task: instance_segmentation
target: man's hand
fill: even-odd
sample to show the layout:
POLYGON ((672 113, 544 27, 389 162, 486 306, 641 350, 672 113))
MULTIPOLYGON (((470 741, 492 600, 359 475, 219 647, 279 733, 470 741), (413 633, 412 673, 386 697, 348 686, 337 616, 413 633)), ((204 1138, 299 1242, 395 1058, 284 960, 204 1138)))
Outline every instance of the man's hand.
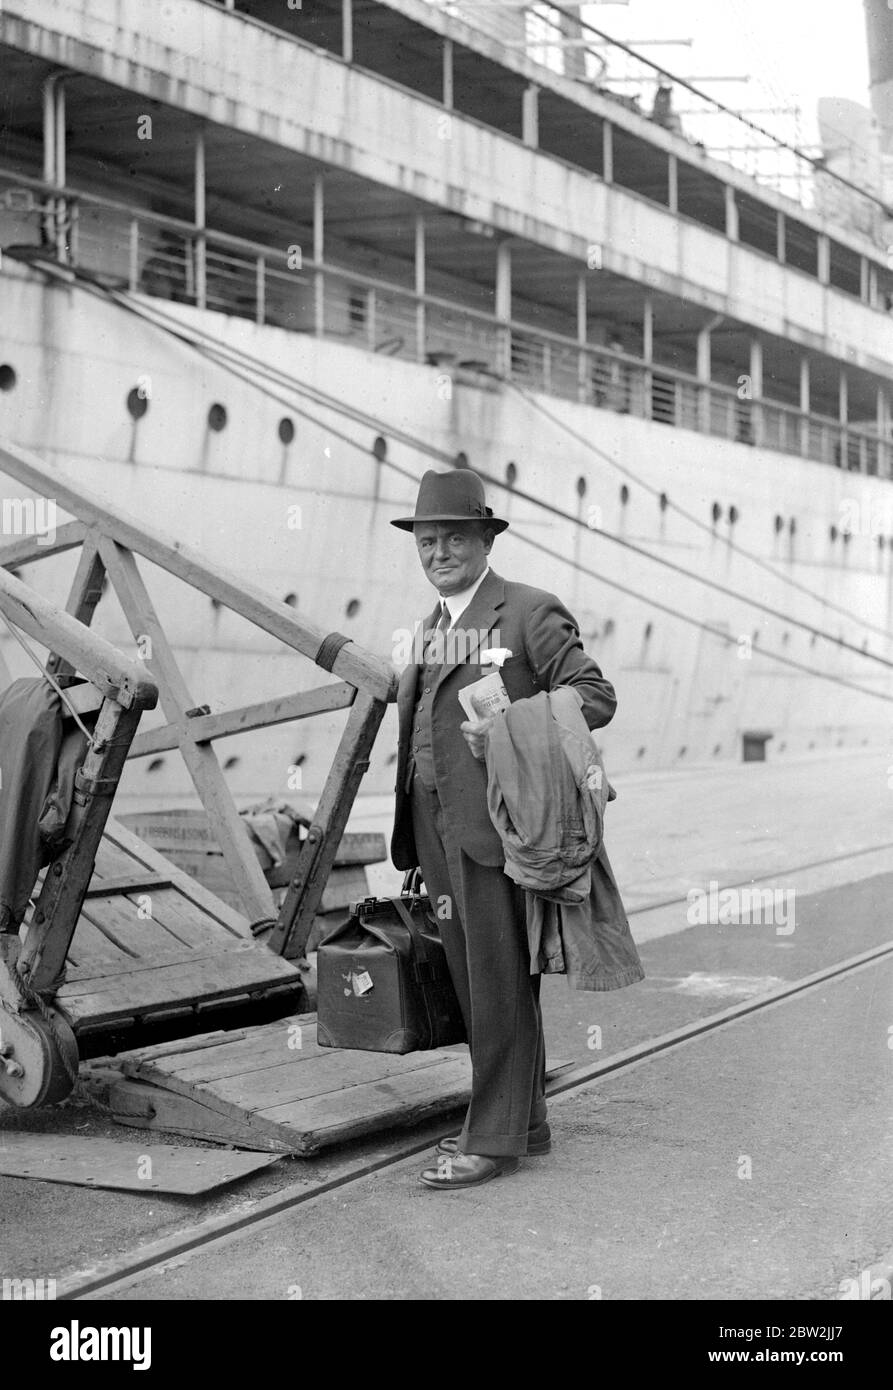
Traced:
POLYGON ((465 721, 460 725, 460 729, 474 757, 479 760, 484 760, 485 756, 486 736, 494 721, 494 716, 480 721, 465 721))

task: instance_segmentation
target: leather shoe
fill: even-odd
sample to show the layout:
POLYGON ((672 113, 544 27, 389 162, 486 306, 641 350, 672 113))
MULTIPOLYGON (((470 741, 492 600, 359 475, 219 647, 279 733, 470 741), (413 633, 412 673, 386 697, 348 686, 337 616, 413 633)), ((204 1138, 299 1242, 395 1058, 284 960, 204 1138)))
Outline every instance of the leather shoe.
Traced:
POLYGON ((422 1183, 436 1190, 453 1190, 478 1186, 497 1177, 517 1172, 521 1162, 517 1156, 490 1156, 458 1153, 454 1155, 441 1155, 437 1167, 424 1170, 419 1178, 422 1183))
MULTIPOLYGON (((543 1156, 551 1152, 551 1133, 548 1124, 544 1123, 528 1131, 528 1144, 526 1157, 543 1156)), ((436 1146, 435 1152, 439 1155, 454 1156, 458 1153, 458 1142, 460 1134, 445 1137, 436 1146)))

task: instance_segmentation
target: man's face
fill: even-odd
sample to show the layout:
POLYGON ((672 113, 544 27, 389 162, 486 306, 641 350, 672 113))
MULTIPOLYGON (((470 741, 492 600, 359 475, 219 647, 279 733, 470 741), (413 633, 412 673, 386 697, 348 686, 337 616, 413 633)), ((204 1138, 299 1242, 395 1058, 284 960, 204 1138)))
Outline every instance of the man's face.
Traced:
POLYGON ((460 592, 475 582, 485 570, 493 539, 493 532, 477 521, 441 523, 418 523, 413 529, 422 566, 428 578, 442 596, 447 596, 460 592))

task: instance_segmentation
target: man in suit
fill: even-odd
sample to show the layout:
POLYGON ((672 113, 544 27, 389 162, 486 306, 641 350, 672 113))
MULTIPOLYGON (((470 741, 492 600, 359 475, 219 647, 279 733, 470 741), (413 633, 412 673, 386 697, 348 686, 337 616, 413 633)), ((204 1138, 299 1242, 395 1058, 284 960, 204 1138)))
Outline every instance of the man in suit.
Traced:
POLYGON ((465 1023, 472 1057, 472 1096, 461 1134, 441 1141, 438 1165, 423 1172, 421 1182, 440 1191, 473 1186, 518 1169, 521 1155, 548 1153, 551 1139, 545 1104, 545 1055, 539 999, 539 975, 530 975, 524 892, 505 875, 502 842, 488 815, 485 741, 490 721, 466 721, 457 692, 484 675, 490 649, 503 648, 511 652, 500 670, 511 701, 571 685, 582 697, 582 712, 590 729, 608 724, 617 706, 613 688, 582 648, 577 623, 558 598, 548 592, 503 579, 488 566, 494 537, 509 526, 486 505, 483 483, 472 470, 457 468, 443 475, 431 470, 422 478, 415 514, 390 523, 413 534, 423 569, 440 598, 425 626, 424 643, 402 676, 398 692, 399 733, 396 816, 391 851, 394 865, 405 870, 420 866, 429 897, 436 908, 445 952, 465 1023))

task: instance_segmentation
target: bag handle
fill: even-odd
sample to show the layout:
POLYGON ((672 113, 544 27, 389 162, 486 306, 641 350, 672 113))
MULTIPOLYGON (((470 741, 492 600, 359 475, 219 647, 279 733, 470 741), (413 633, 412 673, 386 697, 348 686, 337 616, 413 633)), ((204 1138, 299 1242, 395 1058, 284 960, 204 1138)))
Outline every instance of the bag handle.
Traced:
POLYGON ((412 941, 417 963, 427 964, 429 960, 428 950, 423 936, 402 898, 391 900, 403 923, 409 931, 412 941))
POLYGON ((422 882, 422 873, 420 865, 406 871, 401 890, 401 896, 412 895, 418 895, 420 885, 422 882))

